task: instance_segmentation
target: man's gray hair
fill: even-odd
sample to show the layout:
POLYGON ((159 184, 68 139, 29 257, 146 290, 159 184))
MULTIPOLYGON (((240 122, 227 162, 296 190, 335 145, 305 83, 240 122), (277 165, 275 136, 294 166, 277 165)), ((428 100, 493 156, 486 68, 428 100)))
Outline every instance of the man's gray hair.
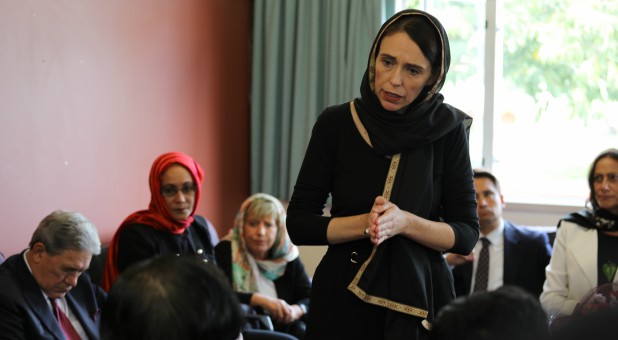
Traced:
POLYGON ((31 249, 35 243, 40 242, 44 244, 48 253, 55 255, 67 250, 82 251, 87 251, 95 255, 101 254, 101 245, 98 233, 95 225, 82 214, 78 212, 60 210, 56 210, 44 218, 39 224, 32 236, 30 243, 31 249))

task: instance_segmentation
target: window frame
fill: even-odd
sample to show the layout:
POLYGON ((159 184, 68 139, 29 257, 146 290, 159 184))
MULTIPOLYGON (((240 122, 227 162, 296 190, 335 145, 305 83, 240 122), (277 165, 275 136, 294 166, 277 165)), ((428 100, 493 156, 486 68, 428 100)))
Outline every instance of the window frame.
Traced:
MULTIPOLYGON (((481 157, 482 167, 493 172, 494 156, 494 118, 496 110, 496 84, 497 70, 502 68, 502 31, 500 27, 500 19, 503 13, 502 5, 497 0, 484 0, 485 6, 485 45, 483 66, 484 70, 484 92, 482 138, 482 146, 481 157)), ((507 193, 505 197, 505 203, 507 207, 504 212, 504 219, 512 219, 523 225, 555 226, 560 218, 569 213, 583 209, 585 202, 580 205, 565 204, 548 202, 544 203, 535 203, 531 201, 511 201, 507 193)), ((420 0, 418 8, 429 11, 431 0, 420 0)), ((398 0, 397 11, 407 8, 409 2, 405 0, 398 0)))

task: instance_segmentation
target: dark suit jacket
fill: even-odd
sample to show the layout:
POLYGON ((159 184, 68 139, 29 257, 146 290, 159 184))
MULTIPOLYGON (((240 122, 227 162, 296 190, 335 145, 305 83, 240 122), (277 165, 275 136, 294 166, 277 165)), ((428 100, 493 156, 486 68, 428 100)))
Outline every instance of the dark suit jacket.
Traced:
MULTIPOLYGON (((39 287, 24 261, 23 253, 11 256, 0 267, 0 338, 5 339, 64 339, 63 333, 39 287)), ((91 283, 87 273, 83 273, 79 278, 77 285, 66 294, 66 300, 90 339, 99 339, 99 323, 100 307, 105 299, 105 293, 91 283)))
MULTIPOLYGON (((551 247, 548 236, 546 233, 531 230, 514 226, 513 224, 505 220, 504 223, 504 270, 503 285, 515 285, 524 288, 535 296, 540 296, 545 279, 545 269, 549 262, 551 255, 551 247)), ((469 295, 471 287, 473 265, 471 261, 467 263, 453 268, 453 272, 455 291, 457 296, 462 296, 469 295)))
MULTIPOLYGON (((279 298, 284 300, 289 304, 304 304, 307 308, 309 305, 309 299, 311 287, 311 282, 304 268, 305 267, 298 256, 294 261, 289 262, 286 267, 283 275, 274 281, 276 291, 279 298)), ((231 241, 223 240, 215 248, 216 260, 218 265, 226 275, 229 281, 232 282, 231 241)), ((237 293, 240 303, 249 304, 252 293, 237 293)))

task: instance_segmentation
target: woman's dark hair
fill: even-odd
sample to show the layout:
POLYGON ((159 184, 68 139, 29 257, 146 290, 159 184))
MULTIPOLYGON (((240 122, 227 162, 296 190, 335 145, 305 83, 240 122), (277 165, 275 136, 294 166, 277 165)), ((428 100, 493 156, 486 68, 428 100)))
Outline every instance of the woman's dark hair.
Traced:
POLYGON ((594 177, 597 163, 602 159, 607 157, 611 158, 616 161, 618 161, 618 149, 610 148, 600 153, 593 161, 589 170, 588 177, 588 182, 590 191, 590 195, 589 200, 593 210, 597 210, 599 207, 594 191, 594 177))
POLYGON ((192 256, 162 255, 133 265, 120 275, 111 288, 101 316, 101 340, 154 339, 178 340, 185 339, 219 339, 230 340, 238 338, 244 323, 239 303, 224 275, 217 266, 192 256))
POLYGON ((431 79, 433 84, 437 78, 441 68, 442 61, 441 40, 436 28, 426 17, 419 15, 406 15, 397 20, 388 27, 384 32, 376 50, 379 51, 382 40, 386 37, 399 32, 404 32, 418 45, 426 59, 429 61, 432 69, 432 75, 431 79))

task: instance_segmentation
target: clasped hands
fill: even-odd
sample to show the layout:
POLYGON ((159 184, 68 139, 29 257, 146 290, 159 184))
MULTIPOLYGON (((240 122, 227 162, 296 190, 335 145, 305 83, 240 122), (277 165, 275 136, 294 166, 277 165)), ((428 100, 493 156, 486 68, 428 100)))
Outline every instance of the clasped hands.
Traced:
POLYGON ((299 319, 303 316, 303 312, 299 305, 290 305, 284 300, 270 297, 260 293, 254 293, 251 300, 251 306, 258 306, 264 309, 276 322, 285 324, 290 323, 299 319))
POLYGON ((387 200, 382 196, 377 196, 371 210, 368 215, 369 223, 368 234, 371 242, 377 246, 389 238, 404 232, 408 224, 408 213, 399 209, 397 205, 387 200))

